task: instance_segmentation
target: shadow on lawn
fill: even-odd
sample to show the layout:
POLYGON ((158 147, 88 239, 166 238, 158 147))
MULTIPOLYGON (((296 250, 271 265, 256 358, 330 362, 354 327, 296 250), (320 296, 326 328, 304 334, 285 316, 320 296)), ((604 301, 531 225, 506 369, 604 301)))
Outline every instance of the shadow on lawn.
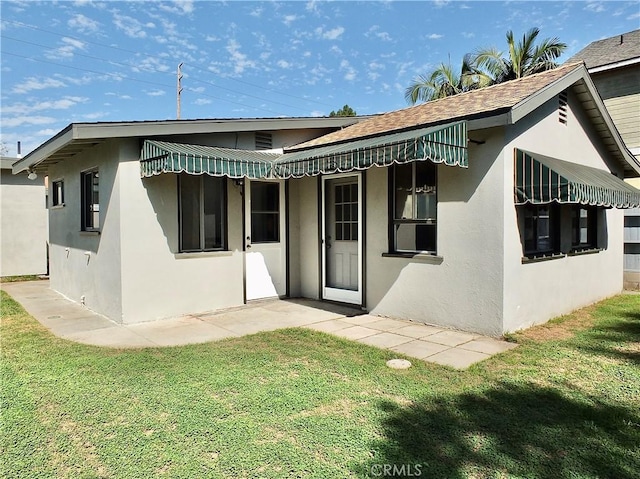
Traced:
MULTIPOLYGON (((521 386, 502 384, 483 393, 472 393, 436 398, 425 398, 424 403, 403 407, 388 401, 379 402, 379 407, 386 416, 382 423, 385 437, 372 445, 375 455, 359 472, 365 477, 384 477, 378 465, 420 465, 420 475, 427 478, 492 477, 498 472, 511 476, 534 478, 569 478, 577 477, 628 478, 635 477, 640 467, 630 452, 637 447, 640 436, 640 413, 591 400, 579 401, 566 397, 551 389, 529 385, 521 386)), ((408 470, 396 469, 396 475, 390 474, 385 477, 406 477, 408 470)))
POLYGON ((637 348, 637 345, 640 341, 640 312, 623 311, 618 313, 619 319, 612 323, 598 325, 598 326, 585 332, 578 340, 577 346, 581 349, 599 355, 603 355, 615 359, 619 359, 628 360, 640 364, 640 352, 637 348))

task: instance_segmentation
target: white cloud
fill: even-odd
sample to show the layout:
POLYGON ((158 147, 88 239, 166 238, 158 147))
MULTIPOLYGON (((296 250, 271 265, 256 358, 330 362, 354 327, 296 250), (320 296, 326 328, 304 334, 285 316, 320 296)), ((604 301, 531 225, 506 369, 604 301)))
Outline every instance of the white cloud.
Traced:
POLYGON ((347 60, 342 60, 340 64, 340 69, 345 72, 345 73, 343 78, 348 81, 352 81, 355 80, 357 72, 356 71, 350 64, 347 60))
POLYGON ((131 17, 117 13, 114 13, 113 17, 114 21, 114 24, 118 29, 123 31, 126 35, 132 38, 144 38, 148 35, 144 29, 145 27, 154 28, 154 23, 148 23, 144 25, 138 20, 132 17, 131 17))
POLYGON ((57 120, 51 117, 30 115, 23 115, 10 118, 3 117, 3 127, 15 127, 25 125, 42 125, 55 123, 57 120))
POLYGON ((251 16, 256 17, 260 17, 262 14, 264 10, 264 8, 262 7, 257 7, 251 11, 250 14, 251 16))
POLYGON ((291 68, 292 64, 282 59, 278 61, 277 64, 280 68, 286 69, 291 68))
POLYGON ((43 136, 52 136, 59 132, 57 130, 49 128, 48 129, 38 130, 40 131, 36 132, 36 135, 43 136))
POLYGON ((305 6, 305 9, 310 12, 317 14, 319 13, 318 4, 319 3, 315 0, 310 0, 312 1, 307 2, 305 6))
POLYGON ((286 26, 290 26, 293 22, 297 20, 298 17, 295 15, 285 15, 282 20, 282 21, 286 26))
POLYGON ((585 9, 595 13, 599 13, 605 11, 606 9, 601 1, 593 1, 591 2, 587 2, 585 9))
POLYGON ((234 71, 237 74, 243 73, 245 69, 250 68, 255 68, 255 62, 251 60, 247 59, 247 55, 240 52, 240 45, 237 41, 232 39, 228 43, 226 49, 230 55, 230 59, 232 63, 234 71))
POLYGON ((158 89, 154 89, 156 90, 146 91, 146 94, 149 96, 162 96, 166 95, 166 91, 158 89))
POLYGON ((428 35, 427 38, 432 40, 439 39, 443 37, 443 35, 441 34, 431 33, 433 34, 428 35))
POLYGON ((71 58, 76 50, 80 49, 84 49, 85 43, 79 40, 72 38, 67 37, 63 37, 61 41, 63 45, 54 50, 50 50, 45 53, 45 57, 52 59, 71 58))
POLYGON ((375 37, 383 41, 392 41, 392 39, 389 33, 384 31, 380 31, 379 32, 380 28, 378 25, 373 25, 365 34, 366 37, 375 37))
POLYGON ((99 23, 96 21, 89 18, 84 15, 80 14, 75 14, 67 23, 69 27, 77 30, 82 33, 93 33, 99 30, 99 23))
POLYGON ((345 31, 344 27, 337 27, 331 30, 325 31, 323 27, 319 27, 315 29, 316 35, 320 38, 330 40, 335 40, 339 38, 345 31))
POLYGON ((90 113, 82 115, 82 118, 90 120, 94 120, 108 116, 108 113, 104 112, 92 112, 94 113, 90 113))
POLYGON ((142 71, 142 70, 154 72, 166 72, 172 69, 167 65, 160 60, 154 57, 146 57, 142 60, 136 62, 138 63, 132 69, 133 71, 138 72, 142 71))
POLYGON ((639 18, 640 18, 640 13, 636 13, 627 17, 627 20, 635 20, 639 18))
POLYGON ((175 0, 171 3, 174 5, 169 5, 161 3, 159 7, 160 9, 173 14, 182 15, 187 15, 193 13, 194 9, 194 5, 192 0, 175 0))
POLYGON ((211 100, 203 98, 199 98, 193 102, 195 105, 199 105, 199 106, 211 104, 212 102, 211 100))
POLYGON ((436 0, 432 3, 438 8, 441 8, 449 4, 449 0, 436 0))
POLYGON ((67 85, 63 82, 52 78, 48 78, 41 80, 34 77, 29 77, 21 84, 15 87, 12 91, 14 93, 24 93, 35 90, 41 90, 49 88, 55 88, 64 87, 67 85))
POLYGON ((474 38, 475 36, 476 35, 472 32, 463 32, 461 33, 463 37, 468 39, 470 38, 474 38))
POLYGON ((43 101, 32 104, 18 103, 3 107, 3 114, 11 114, 18 113, 25 114, 38 111, 51 110, 61 110, 68 109, 78 104, 88 101, 88 98, 67 96, 57 100, 51 101, 43 101))

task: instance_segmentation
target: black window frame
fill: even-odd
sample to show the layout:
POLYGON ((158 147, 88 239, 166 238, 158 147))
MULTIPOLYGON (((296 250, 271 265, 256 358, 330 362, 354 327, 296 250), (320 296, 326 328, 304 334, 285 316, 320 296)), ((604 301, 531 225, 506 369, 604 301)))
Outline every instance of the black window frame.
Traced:
POLYGON ((178 219, 178 249, 180 253, 194 253, 203 252, 228 251, 228 234, 227 213, 228 207, 227 182, 225 177, 216 177, 204 174, 195 177, 199 179, 198 193, 199 201, 198 205, 199 241, 199 248, 185 248, 183 237, 183 218, 185 215, 183 208, 182 191, 184 178, 188 176, 193 178, 195 176, 185 173, 178 175, 177 183, 178 219), (205 186, 213 187, 215 185, 205 185, 205 183, 218 183, 221 190, 219 193, 221 202, 221 212, 219 224, 221 229, 220 239, 220 246, 205 248, 206 239, 205 222, 205 186))
POLYGON ((438 175, 437 164, 430 161, 413 161, 408 163, 396 164, 390 169, 389 178, 389 209, 388 213, 389 235, 389 252, 392 254, 404 255, 427 254, 433 255, 437 254, 437 220, 438 198, 438 175), (431 190, 429 194, 433 194, 435 202, 435 216, 424 218, 416 218, 417 214, 418 203, 416 200, 416 174, 418 166, 430 169, 428 173, 433 179, 432 184, 428 185, 431 190), (396 181, 398 170, 411 168, 411 177, 412 213, 411 218, 396 218, 396 181), (398 247, 397 231, 403 225, 414 225, 421 228, 428 236, 427 240, 430 244, 429 247, 422 249, 408 249, 398 247))
POLYGON ((571 209, 571 245, 572 251, 579 251, 597 248, 598 244, 597 229, 598 231, 598 218, 599 212, 597 207, 584 205, 573 205, 571 209), (583 228, 585 228, 587 237, 586 241, 581 241, 583 228), (586 217, 579 216, 582 211, 586 211, 586 217), (586 226, 583 226, 582 219, 586 220, 586 226))
POLYGON ((519 207, 523 216, 522 241, 524 256, 530 258, 542 257, 557 254, 561 252, 561 231, 560 216, 561 214, 559 205, 555 203, 547 203, 549 204, 536 205, 528 204, 519 207), (540 235, 540 221, 546 218, 548 221, 548 241, 542 240, 547 236, 540 235), (532 234, 528 234, 530 229, 533 229, 532 234), (533 245, 530 238, 533 238, 533 245))
POLYGON ((98 167, 81 172, 81 231, 100 231, 100 204, 99 193, 100 189, 99 172, 98 167), (97 190, 93 189, 97 186, 97 190))
POLYGON ((53 207, 64 206, 64 179, 58 179, 51 182, 51 206, 53 207))

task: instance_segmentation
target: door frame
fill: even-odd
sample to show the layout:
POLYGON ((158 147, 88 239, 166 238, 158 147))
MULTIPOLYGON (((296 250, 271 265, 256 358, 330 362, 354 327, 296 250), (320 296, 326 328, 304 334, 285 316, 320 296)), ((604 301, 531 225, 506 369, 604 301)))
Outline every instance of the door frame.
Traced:
POLYGON ((363 196, 364 185, 362 171, 327 175, 321 176, 321 193, 320 198, 321 206, 320 210, 321 236, 320 240, 321 258, 321 282, 320 287, 321 299, 326 300, 358 305, 362 306, 364 294, 363 289, 364 284, 363 279, 363 266, 364 256, 363 245, 364 241, 363 236, 364 231, 363 202, 363 196), (326 224, 327 217, 326 204, 326 181, 334 179, 344 178, 353 177, 357 179, 358 191, 358 238, 357 242, 358 260, 358 290, 351 290, 328 287, 326 275, 327 271, 326 224))
MULTIPOLYGON (((247 265, 246 254, 254 251, 252 239, 250 239, 252 235, 251 228, 251 182, 274 183, 279 185, 279 242, 282 258, 280 266, 283 278, 282 285, 282 291, 277 291, 277 297, 284 297, 288 295, 289 289, 289 250, 288 219, 288 195, 287 181, 283 179, 251 179, 245 178, 243 181, 243 194, 242 203, 243 217, 242 230, 243 260, 244 298, 244 302, 259 300, 264 298, 249 298, 247 290, 247 265)), ((257 243, 260 244, 276 244, 274 243, 257 243)))

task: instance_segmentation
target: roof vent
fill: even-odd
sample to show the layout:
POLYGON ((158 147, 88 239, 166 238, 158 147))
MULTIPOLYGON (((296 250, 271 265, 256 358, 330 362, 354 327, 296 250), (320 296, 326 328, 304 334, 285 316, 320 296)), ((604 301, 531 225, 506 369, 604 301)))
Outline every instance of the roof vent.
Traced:
POLYGON ((272 137, 271 133, 265 132, 255 132, 255 150, 265 150, 272 149, 272 137))
POLYGON ((559 122, 566 125, 567 121, 568 97, 566 90, 559 94, 559 106, 558 110, 559 116, 559 122))

